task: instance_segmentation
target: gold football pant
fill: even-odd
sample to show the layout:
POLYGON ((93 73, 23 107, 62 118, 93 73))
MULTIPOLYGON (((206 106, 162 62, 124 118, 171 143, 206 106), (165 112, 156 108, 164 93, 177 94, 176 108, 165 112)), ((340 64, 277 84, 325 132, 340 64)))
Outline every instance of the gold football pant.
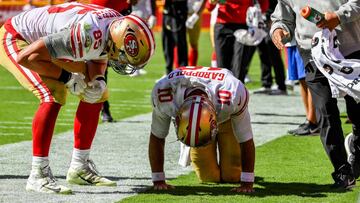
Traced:
POLYGON ((219 125, 219 131, 217 136, 217 140, 208 145, 201 147, 195 148, 191 148, 191 157, 193 169, 194 169, 200 182, 240 182, 241 166, 241 157, 240 146, 235 137, 232 129, 231 120, 219 125))
POLYGON ((192 29, 187 28, 188 40, 190 47, 197 50, 198 46, 199 38, 200 38, 202 17, 200 16, 198 21, 197 21, 192 29))
MULTIPOLYGON (((64 105, 66 101, 67 90, 65 86, 62 82, 49 78, 41 76, 35 72, 20 65, 16 61, 17 56, 20 51, 30 45, 20 37, 14 30, 8 31, 3 27, 1 27, 0 32, 1 45, 0 46, 0 65, 9 71, 18 81, 22 86, 30 91, 42 102, 55 102, 64 105)), ((106 90, 98 102, 102 102, 108 99, 108 90, 106 90)), ((84 73, 87 77, 88 74, 86 74, 87 70, 85 68, 84 73)), ((79 96, 81 100, 83 100, 83 96, 79 96)))

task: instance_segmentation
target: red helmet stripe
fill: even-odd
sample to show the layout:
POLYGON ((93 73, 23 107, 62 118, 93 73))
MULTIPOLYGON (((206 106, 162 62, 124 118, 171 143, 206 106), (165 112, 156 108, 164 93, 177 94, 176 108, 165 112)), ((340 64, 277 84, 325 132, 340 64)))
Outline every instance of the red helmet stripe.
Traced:
POLYGON ((197 96, 191 107, 190 117, 189 124, 188 137, 190 137, 190 146, 196 146, 197 144, 196 140, 197 140, 199 124, 199 110, 201 110, 200 106, 201 98, 200 96, 197 96))
POLYGON ((195 133, 195 144, 198 145, 199 141, 199 129, 201 117, 201 113, 202 107, 203 98, 201 98, 201 103, 200 101, 197 113, 196 127, 195 130, 196 128, 195 133))
POLYGON ((146 35, 146 38, 148 42, 149 45, 150 43, 150 50, 149 57, 153 55, 155 48, 155 42, 154 37, 152 32, 144 21, 140 18, 134 15, 127 15, 125 17, 131 20, 145 31, 146 35))
POLYGON ((189 123, 188 121, 189 125, 187 129, 186 145, 191 146, 191 136, 192 132, 191 134, 192 128, 192 121, 194 112, 194 108, 195 104, 193 103, 192 103, 190 108, 189 123))

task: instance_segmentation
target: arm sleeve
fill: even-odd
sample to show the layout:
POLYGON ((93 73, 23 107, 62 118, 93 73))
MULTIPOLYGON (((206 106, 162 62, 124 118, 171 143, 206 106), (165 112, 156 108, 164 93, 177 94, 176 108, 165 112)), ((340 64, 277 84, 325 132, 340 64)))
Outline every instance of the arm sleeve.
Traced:
POLYGON ((235 137, 239 143, 243 143, 253 138, 253 134, 251 124, 250 114, 249 113, 248 108, 246 108, 244 112, 242 114, 235 116, 231 117, 231 121, 233 132, 235 136, 235 137))
POLYGON ((278 1, 274 11, 271 16, 272 24, 270 31, 270 33, 271 37, 275 29, 281 28, 285 30, 291 34, 290 38, 293 38, 295 29, 296 21, 296 15, 293 11, 291 7, 283 1, 278 1))
POLYGON ((349 22, 352 22, 359 19, 360 17, 360 1, 358 0, 349 0, 348 2, 340 6, 338 10, 336 11, 335 12, 340 19, 341 24, 345 24, 349 22))
POLYGON ((152 134, 156 136, 157 138, 164 139, 168 135, 170 126, 171 119, 172 118, 162 113, 158 110, 155 108, 154 108, 152 113, 152 117, 151 130, 152 134))
POLYGON ((49 51, 50 55, 54 58, 70 59, 71 60, 73 59, 72 50, 70 43, 70 30, 67 29, 60 32, 43 37, 43 39, 45 43, 45 45, 49 51))

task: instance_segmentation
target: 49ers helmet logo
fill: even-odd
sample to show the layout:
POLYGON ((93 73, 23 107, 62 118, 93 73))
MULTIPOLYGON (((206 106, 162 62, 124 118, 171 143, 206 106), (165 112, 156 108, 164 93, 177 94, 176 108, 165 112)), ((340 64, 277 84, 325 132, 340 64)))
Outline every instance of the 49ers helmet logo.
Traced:
POLYGON ((126 35, 124 40, 125 48, 127 54, 132 57, 137 56, 139 51, 139 48, 136 36, 134 34, 130 33, 126 35))

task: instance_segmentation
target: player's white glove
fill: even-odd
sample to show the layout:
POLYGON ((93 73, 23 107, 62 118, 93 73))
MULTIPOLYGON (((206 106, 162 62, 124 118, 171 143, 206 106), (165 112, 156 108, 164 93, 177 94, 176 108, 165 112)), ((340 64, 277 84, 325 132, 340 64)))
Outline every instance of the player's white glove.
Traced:
POLYGON ((84 82, 85 77, 86 76, 81 73, 71 73, 71 76, 68 82, 65 83, 65 85, 71 93, 75 95, 79 95, 84 92, 84 90, 87 86, 85 80, 84 82))
POLYGON ((193 13, 190 17, 187 18, 186 23, 186 27, 190 29, 192 29, 196 23, 199 19, 199 15, 197 13, 193 13))
POLYGON ((150 29, 152 29, 156 24, 157 19, 156 16, 152 15, 148 18, 147 23, 150 29))
POLYGON ((89 103, 94 103, 100 99, 102 98, 102 96, 106 89, 106 83, 103 76, 99 76, 89 82, 87 88, 84 89, 84 93, 83 96, 85 101, 89 103))

